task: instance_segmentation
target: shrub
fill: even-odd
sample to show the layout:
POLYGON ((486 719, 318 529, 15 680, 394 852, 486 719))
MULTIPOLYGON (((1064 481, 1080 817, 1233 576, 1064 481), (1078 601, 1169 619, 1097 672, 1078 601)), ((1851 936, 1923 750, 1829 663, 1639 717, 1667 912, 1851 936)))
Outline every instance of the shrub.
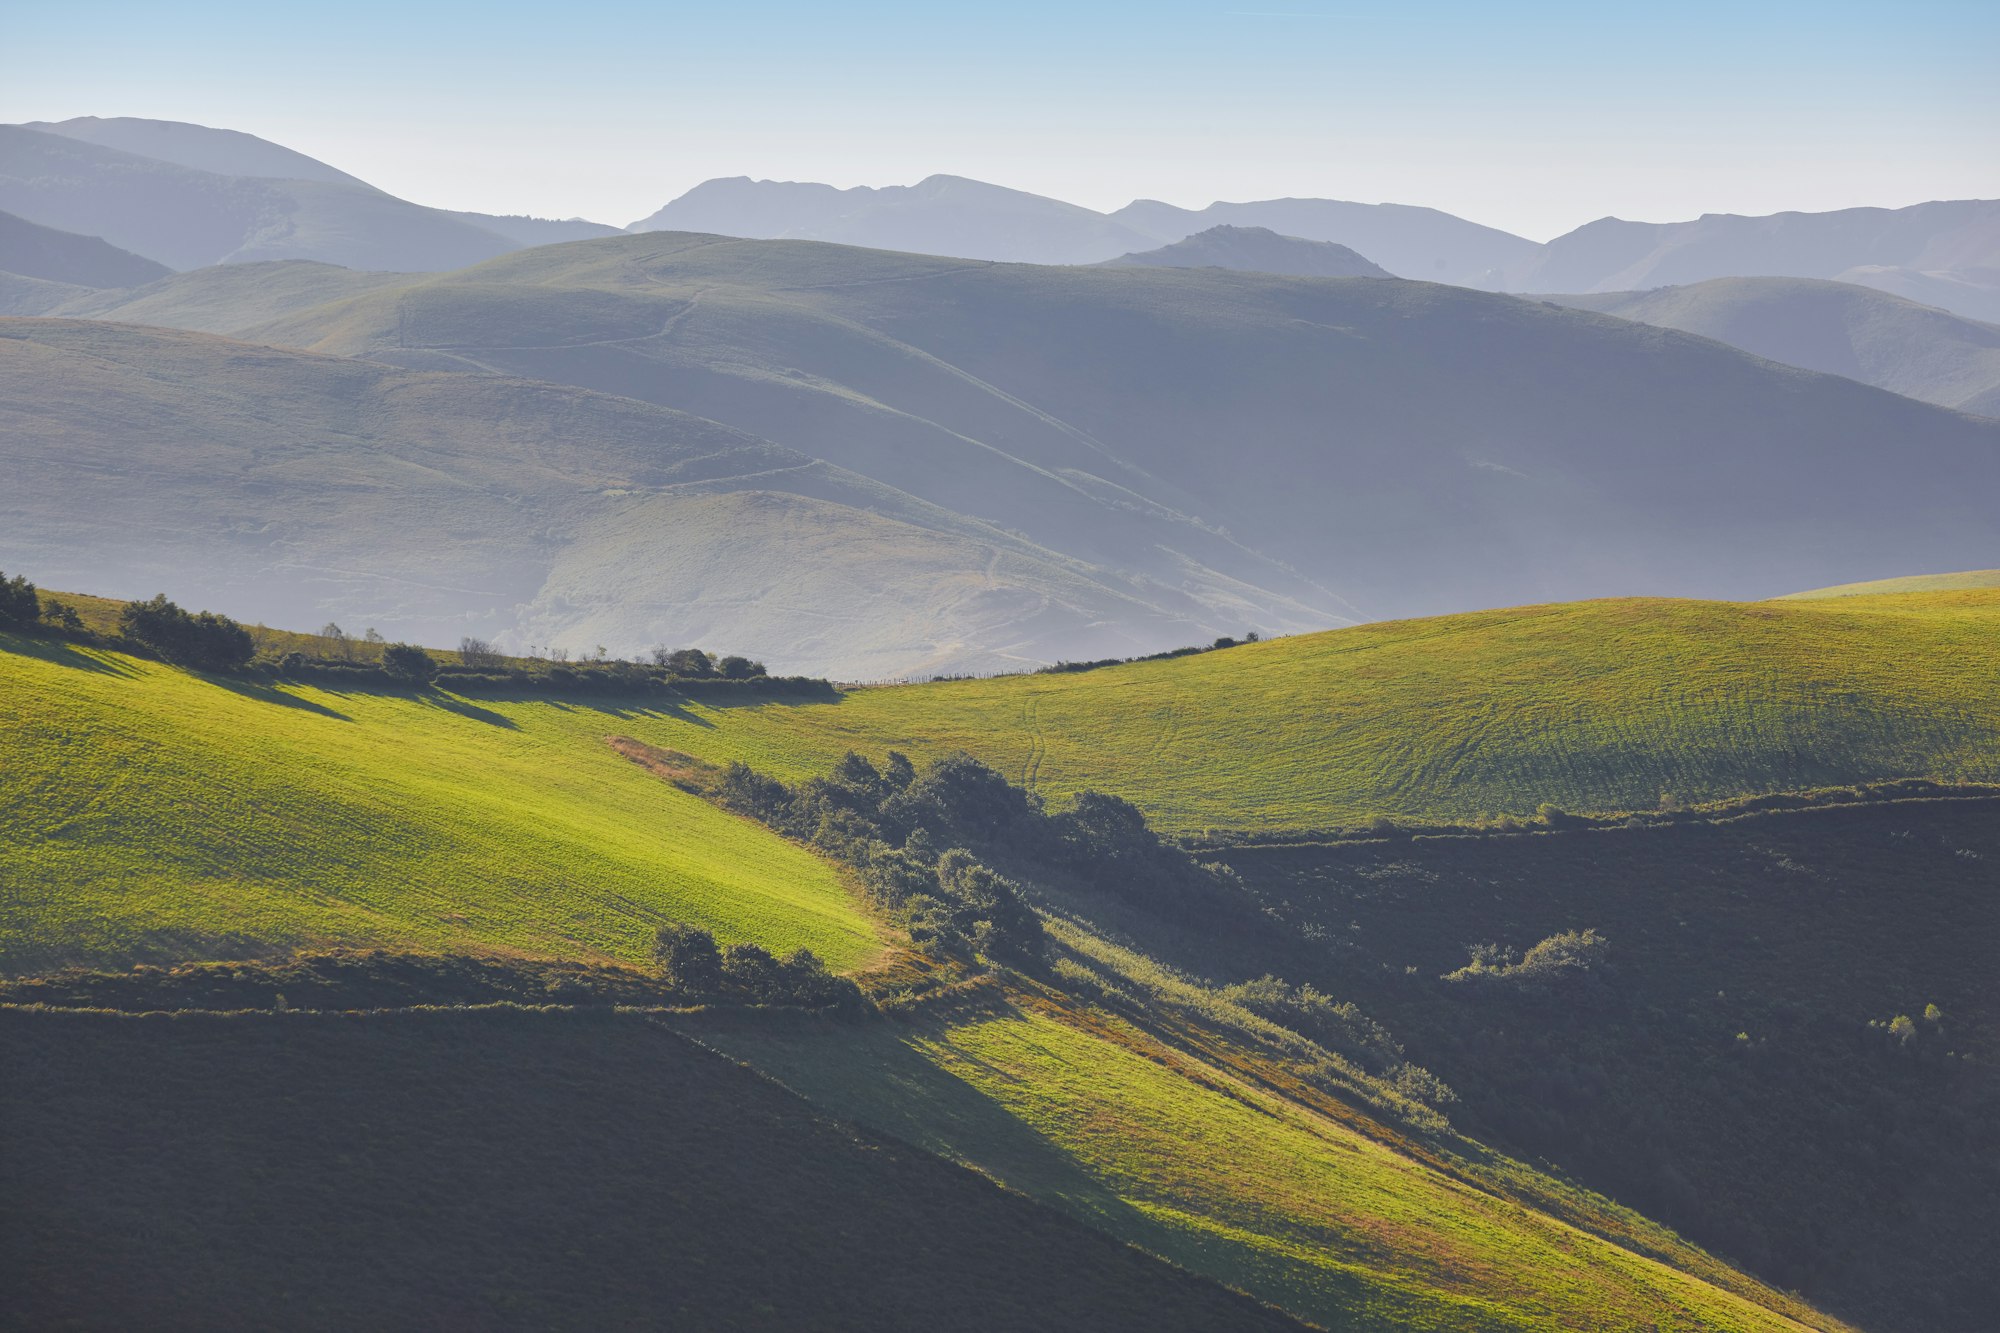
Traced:
POLYGON ((722 958, 713 934, 708 930, 683 923, 668 923, 658 928, 654 952, 663 980, 670 988, 695 996, 713 995, 720 990, 722 982, 722 958))
POLYGON ((418 646, 404 643, 395 643, 384 646, 380 660, 381 670, 387 675, 418 684, 428 683, 437 676, 437 664, 427 651, 418 646))
POLYGON ((699 649, 685 648, 666 653, 663 664, 675 675, 695 679, 711 678, 717 676, 715 664, 708 654, 699 649))
POLYGON ((461 663, 466 667, 485 670, 503 667, 505 658, 490 642, 471 636, 466 636, 461 639, 458 651, 461 663))
POLYGON ((43 599, 41 610, 41 618, 44 623, 68 633, 82 633, 85 627, 79 615, 74 608, 59 600, 53 598, 43 599))
POLYGON ((1517 961, 1513 951, 1493 943, 1469 946, 1470 960, 1466 966, 1445 976, 1445 980, 1457 982, 1502 981, 1524 986, 1546 986, 1578 979, 1601 972, 1609 956, 1609 941, 1593 929, 1562 931, 1539 942, 1517 961))
POLYGON ((147 601, 128 603, 120 613, 120 632, 154 650, 166 661, 187 667, 215 671, 239 670, 251 660, 256 648, 249 631, 230 618, 206 611, 192 615, 168 599, 163 593, 147 601))
POLYGON ((766 669, 763 664, 741 656, 732 655, 722 657, 716 665, 717 672, 723 678, 733 680, 743 680, 766 675, 766 669))
POLYGON ((17 624, 22 625, 31 624, 39 618, 40 608, 36 586, 21 575, 8 579, 0 570, 0 625, 17 624))
POLYGON ((765 949, 753 943, 740 942, 731 944, 721 952, 721 972, 724 985, 753 1002, 764 1003, 774 1002, 783 995, 783 966, 765 949))

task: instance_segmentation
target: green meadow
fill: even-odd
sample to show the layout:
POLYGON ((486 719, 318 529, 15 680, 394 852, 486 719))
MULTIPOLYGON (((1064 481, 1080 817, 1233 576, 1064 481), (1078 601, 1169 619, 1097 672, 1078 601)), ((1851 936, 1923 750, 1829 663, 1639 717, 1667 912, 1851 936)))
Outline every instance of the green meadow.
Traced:
POLYGON ((874 754, 895 746, 919 756, 964 748, 1055 800, 1089 787, 1125 795, 1170 830, 1323 828, 1389 815, 1432 821, 1532 815, 1543 802, 1574 811, 1617 811, 1902 777, 1991 782, 2000 770, 2000 589, 1748 604, 1636 598, 1541 606, 1369 625, 1094 671, 855 690, 834 704, 693 710, 701 725, 663 723, 644 738, 716 760, 739 758, 788 778, 821 772, 849 747, 874 754))
POLYGON ((312 943, 642 960, 661 920, 682 919, 781 951, 808 946, 836 967, 855 968, 878 952, 879 936, 827 862, 644 773, 601 743, 632 723, 621 710, 553 702, 498 707, 436 695, 348 692, 207 678, 121 655, 0 636, 0 923, 0 967, 15 973, 66 963, 240 956, 312 943))

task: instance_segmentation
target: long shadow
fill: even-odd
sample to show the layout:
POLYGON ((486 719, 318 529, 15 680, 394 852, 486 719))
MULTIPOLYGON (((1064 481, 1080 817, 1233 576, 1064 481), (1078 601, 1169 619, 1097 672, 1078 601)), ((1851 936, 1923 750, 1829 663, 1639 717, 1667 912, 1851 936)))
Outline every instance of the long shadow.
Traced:
POLYGON ((10 633, 0 634, 0 649, 20 656, 29 657, 77 670, 129 678, 135 678, 137 673, 128 667, 90 654, 61 641, 36 638, 10 633))
POLYGON ((256 701, 297 709, 344 722, 354 721, 350 716, 318 703, 269 686, 242 679, 219 675, 201 673, 201 678, 225 690, 256 701))
POLYGON ((516 720, 499 713, 479 706, 459 696, 438 692, 430 694, 417 696, 418 702, 482 723, 508 730, 519 730, 516 720))

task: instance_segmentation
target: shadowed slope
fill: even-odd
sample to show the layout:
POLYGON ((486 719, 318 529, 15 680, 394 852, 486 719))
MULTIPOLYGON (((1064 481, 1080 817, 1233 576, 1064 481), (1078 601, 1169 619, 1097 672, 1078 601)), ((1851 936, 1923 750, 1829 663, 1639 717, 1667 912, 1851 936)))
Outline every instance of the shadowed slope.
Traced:
POLYGON ((1725 278, 1651 291, 1550 297, 1559 303, 1713 338, 1775 361, 1853 379, 1917 399, 1988 416, 2000 416, 2000 326, 1984 324, 1865 287, 1810 279, 1725 278))

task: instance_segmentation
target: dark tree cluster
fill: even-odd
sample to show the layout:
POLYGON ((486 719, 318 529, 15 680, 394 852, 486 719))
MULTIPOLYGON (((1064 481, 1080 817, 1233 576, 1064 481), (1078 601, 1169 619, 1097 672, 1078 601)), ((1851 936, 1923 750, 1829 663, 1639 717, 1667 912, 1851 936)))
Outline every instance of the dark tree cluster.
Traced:
POLYGON ((821 961, 805 948, 780 959, 756 944, 736 943, 721 948, 709 930, 683 923, 669 923, 658 928, 654 953, 664 982, 672 990, 690 999, 813 1008, 853 1009, 863 1004, 859 989, 852 981, 828 972, 821 961))
POLYGON ((4 571, 0 571, 0 626, 24 626, 34 623, 40 616, 40 606, 36 586, 23 576, 6 577, 4 571))
POLYGON ((236 671, 248 664, 256 651, 250 632, 231 618, 210 612, 190 613, 169 600, 163 593, 147 601, 128 603, 120 613, 120 633, 152 650, 169 663, 210 671, 236 671))
POLYGON ((653 665, 666 669, 672 675, 690 680, 722 679, 727 680, 746 680, 766 676, 765 664, 737 655, 718 656, 695 648, 670 649, 660 645, 651 651, 653 665))
POLYGON ((1033 962, 1044 954, 1045 930, 1028 900, 1033 886, 1063 881, 1182 916, 1200 916, 1239 888, 1225 868, 1198 865, 1184 850, 1160 838, 1130 803, 1101 793, 1082 792, 1069 808, 1051 815, 1034 795, 968 754, 947 755, 919 770, 902 753, 890 752, 882 768, 856 753, 847 754, 831 775, 791 787, 736 762, 713 780, 708 795, 730 809, 748 814, 855 867, 877 900, 907 926, 915 942, 937 953, 1033 962))

